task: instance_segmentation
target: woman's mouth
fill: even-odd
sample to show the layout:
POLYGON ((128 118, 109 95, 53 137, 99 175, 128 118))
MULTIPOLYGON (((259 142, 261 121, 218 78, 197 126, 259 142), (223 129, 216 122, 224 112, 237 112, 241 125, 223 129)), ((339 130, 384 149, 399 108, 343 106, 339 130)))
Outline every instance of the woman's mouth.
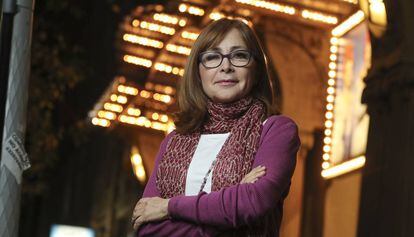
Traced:
POLYGON ((235 84, 239 81, 236 80, 220 80, 215 83, 218 84, 222 86, 234 85, 235 84))

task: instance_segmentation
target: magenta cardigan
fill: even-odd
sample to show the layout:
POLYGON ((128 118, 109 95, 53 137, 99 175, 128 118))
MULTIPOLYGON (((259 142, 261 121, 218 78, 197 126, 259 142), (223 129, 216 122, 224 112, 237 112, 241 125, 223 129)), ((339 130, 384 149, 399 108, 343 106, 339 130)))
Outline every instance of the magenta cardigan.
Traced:
MULTIPOLYGON (((168 212, 172 219, 144 224, 138 231, 136 236, 194 236, 270 236, 274 237, 278 235, 283 212, 283 202, 289 191, 291 178, 295 168, 297 152, 300 146, 300 140, 298 134, 298 128, 294 121, 284 115, 276 115, 268 118, 262 129, 259 147, 254 159, 253 168, 261 165, 266 167, 266 174, 254 183, 239 184, 223 188, 219 191, 209 193, 203 192, 194 196, 186 196, 182 195, 171 198, 168 205, 168 212)), ((153 172, 144 190, 143 197, 161 196, 156 187, 156 172, 169 140, 175 132, 171 132, 162 142, 157 156, 153 172)))

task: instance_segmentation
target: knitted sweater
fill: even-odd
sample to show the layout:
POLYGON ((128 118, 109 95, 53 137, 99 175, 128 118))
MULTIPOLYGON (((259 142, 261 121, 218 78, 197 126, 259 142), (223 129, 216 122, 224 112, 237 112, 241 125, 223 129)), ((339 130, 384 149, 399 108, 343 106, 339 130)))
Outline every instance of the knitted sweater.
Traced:
MULTIPOLYGON (((253 168, 261 165, 266 167, 266 174, 254 183, 248 183, 233 185, 211 193, 204 192, 193 196, 186 196, 182 195, 171 198, 168 205, 168 211, 171 219, 158 222, 150 222, 140 227, 136 236, 225 236, 278 236, 283 212, 283 202, 289 191, 291 178, 295 169, 297 152, 300 146, 300 140, 298 134, 298 128, 294 121, 284 115, 276 115, 268 118, 267 122, 263 125, 259 146, 254 159, 253 168)), ((171 132, 162 142, 155 162, 154 170, 144 190, 143 197, 151 197, 160 196, 159 191, 156 187, 156 172, 160 161, 166 149, 169 140, 175 132, 171 132)))

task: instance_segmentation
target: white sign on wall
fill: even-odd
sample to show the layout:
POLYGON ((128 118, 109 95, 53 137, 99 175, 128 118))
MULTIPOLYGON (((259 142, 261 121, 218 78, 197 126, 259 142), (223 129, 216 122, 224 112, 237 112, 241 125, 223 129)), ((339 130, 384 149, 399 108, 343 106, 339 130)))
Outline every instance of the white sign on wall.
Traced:
POLYGON ((94 231, 90 228, 80 227, 76 226, 60 225, 52 225, 50 233, 50 237, 95 237, 95 235, 94 231))

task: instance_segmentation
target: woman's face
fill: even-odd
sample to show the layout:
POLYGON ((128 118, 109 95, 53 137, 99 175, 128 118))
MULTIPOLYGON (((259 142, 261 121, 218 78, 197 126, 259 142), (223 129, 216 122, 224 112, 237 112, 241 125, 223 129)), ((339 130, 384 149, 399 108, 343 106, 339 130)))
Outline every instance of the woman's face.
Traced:
MULTIPOLYGON (((253 86, 253 80, 255 63, 253 57, 251 57, 249 63, 243 67, 237 67, 231 64, 228 58, 223 58, 222 64, 215 68, 206 68, 200 61, 199 66, 199 71, 203 89, 205 93, 212 101, 222 103, 228 103, 236 101, 244 97, 249 94, 253 86)), ((246 45, 242 38, 241 33, 236 29, 232 29, 227 34, 223 40, 214 48, 208 50, 208 52, 215 51, 219 52, 224 55, 240 50, 248 50, 246 45)))

